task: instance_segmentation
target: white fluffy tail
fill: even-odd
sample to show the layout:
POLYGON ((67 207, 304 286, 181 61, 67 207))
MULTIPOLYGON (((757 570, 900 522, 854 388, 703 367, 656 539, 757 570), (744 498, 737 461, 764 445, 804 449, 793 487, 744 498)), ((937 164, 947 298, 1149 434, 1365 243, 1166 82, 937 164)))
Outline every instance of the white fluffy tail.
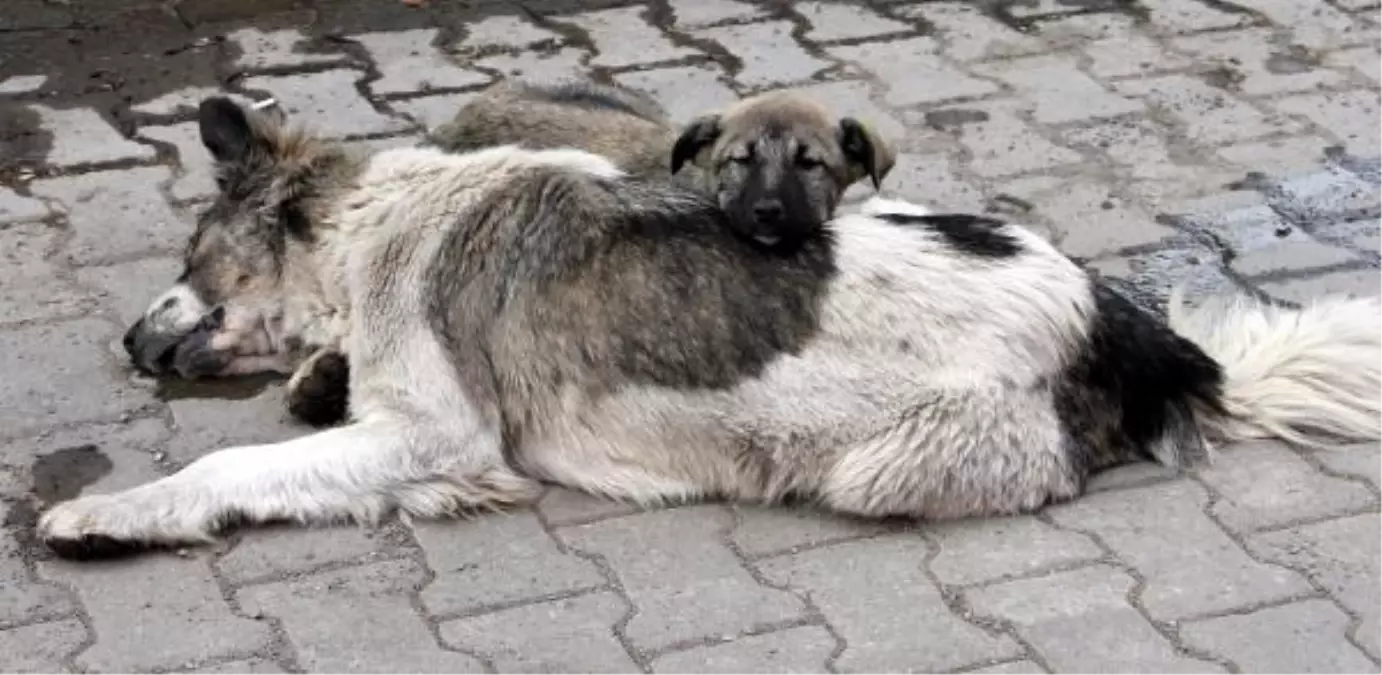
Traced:
POLYGON ((1201 420, 1210 436, 1225 441, 1273 437, 1301 445, 1319 447, 1334 439, 1365 441, 1382 438, 1382 302, 1377 298, 1326 298, 1301 309, 1283 308, 1245 297, 1217 299, 1195 308, 1185 307, 1179 288, 1170 298, 1169 325, 1177 333, 1195 343, 1223 367, 1225 415, 1204 414, 1201 420))

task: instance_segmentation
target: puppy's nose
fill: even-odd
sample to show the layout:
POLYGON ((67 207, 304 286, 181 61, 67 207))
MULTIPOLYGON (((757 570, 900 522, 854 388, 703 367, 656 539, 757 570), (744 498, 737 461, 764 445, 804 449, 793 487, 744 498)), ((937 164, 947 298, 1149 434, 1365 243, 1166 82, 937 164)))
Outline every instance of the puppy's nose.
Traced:
POLYGON ((753 207, 754 218, 761 223, 775 223, 781 219, 783 210, 781 202, 777 200, 762 200, 753 207))

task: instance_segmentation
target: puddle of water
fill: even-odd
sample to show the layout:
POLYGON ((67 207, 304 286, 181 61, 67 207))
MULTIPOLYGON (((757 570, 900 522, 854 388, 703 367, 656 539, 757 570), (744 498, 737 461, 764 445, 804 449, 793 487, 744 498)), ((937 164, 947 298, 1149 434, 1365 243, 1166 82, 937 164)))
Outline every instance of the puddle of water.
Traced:
POLYGON ((80 495, 83 489, 109 474, 113 468, 113 462, 92 443, 59 450, 39 457, 32 466, 32 494, 47 504, 51 504, 72 499, 80 495))
POLYGON ((282 380, 283 376, 276 374, 267 373, 254 375, 198 380, 187 380, 176 378, 159 379, 154 394, 160 401, 194 400, 207 399, 239 401, 254 398, 265 392, 272 385, 282 380))

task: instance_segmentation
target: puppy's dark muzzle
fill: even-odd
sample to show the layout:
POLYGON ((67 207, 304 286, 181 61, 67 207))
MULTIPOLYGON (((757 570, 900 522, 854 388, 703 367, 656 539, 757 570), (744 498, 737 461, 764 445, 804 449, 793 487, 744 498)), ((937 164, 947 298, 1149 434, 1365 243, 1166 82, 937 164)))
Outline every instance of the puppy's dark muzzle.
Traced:
POLYGON ((148 330, 146 321, 141 318, 128 329, 123 337, 122 344, 136 369, 142 373, 155 376, 167 374, 172 371, 174 357, 183 336, 156 333, 148 330))

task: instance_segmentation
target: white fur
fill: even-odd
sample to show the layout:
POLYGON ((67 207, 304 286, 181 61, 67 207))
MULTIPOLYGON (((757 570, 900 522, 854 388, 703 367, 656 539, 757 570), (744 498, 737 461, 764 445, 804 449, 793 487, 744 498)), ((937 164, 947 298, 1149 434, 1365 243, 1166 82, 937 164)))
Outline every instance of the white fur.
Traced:
MULTIPOLYGON (((905 513, 931 517, 1018 512, 1079 494, 1080 477, 1072 471, 1048 383, 1084 345, 1094 306, 1086 275, 1037 235, 1009 227, 1026 249, 1016 257, 996 258, 959 254, 933 231, 892 225, 865 213, 835 220, 838 274, 826 296, 820 333, 800 354, 781 356, 760 376, 723 391, 697 393, 634 385, 599 399, 580 391, 555 391, 557 404, 525 430, 517 455, 531 474, 592 491, 648 503, 718 494, 746 500, 774 500, 795 489, 818 495, 831 508, 864 515, 905 513), (766 462, 759 476, 743 464, 746 445, 766 462)), ((45 539, 73 539, 94 533, 147 542, 204 541, 227 514, 317 522, 346 518, 370 521, 390 508, 425 517, 527 501, 536 494, 534 482, 511 471, 502 458, 493 402, 471 400, 448 364, 448 352, 425 317, 422 290, 439 246, 466 206, 515 172, 542 162, 609 177, 612 167, 578 151, 534 152, 510 146, 459 156, 423 149, 400 149, 377 154, 335 216, 335 257, 325 270, 349 297, 351 310, 344 344, 351 358, 352 425, 280 444, 234 448, 209 455, 172 477, 121 494, 82 497, 44 513, 39 528, 45 539), (408 256, 389 258, 390 275, 372 273, 386 246, 409 243, 408 256)), ((1173 316, 1175 326, 1226 362, 1232 418, 1207 422, 1232 439, 1302 421, 1376 437, 1378 344, 1375 304, 1334 302, 1289 318, 1260 309, 1173 316), (1351 313, 1367 310, 1371 325, 1351 313)), ((872 200, 868 213, 924 211, 906 203, 872 200)))

